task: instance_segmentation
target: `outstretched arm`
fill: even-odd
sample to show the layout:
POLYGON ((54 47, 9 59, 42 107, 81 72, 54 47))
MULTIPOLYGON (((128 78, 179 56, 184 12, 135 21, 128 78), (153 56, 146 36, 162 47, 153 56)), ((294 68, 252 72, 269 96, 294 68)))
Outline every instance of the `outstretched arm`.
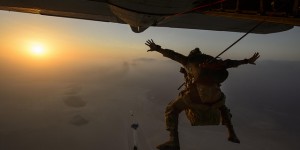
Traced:
POLYGON ((258 52, 256 52, 253 56, 248 59, 240 60, 232 60, 228 59, 224 61, 220 60, 218 60, 214 62, 210 63, 206 63, 200 64, 200 67, 205 68, 216 69, 229 68, 238 67, 240 65, 247 64, 251 64, 255 65, 255 62, 260 56, 258 52))
POLYGON ((248 59, 240 60, 232 60, 228 59, 224 61, 224 62, 226 66, 226 68, 238 67, 240 65, 246 64, 250 64, 255 65, 255 62, 260 56, 258 52, 256 52, 253 56, 248 59))
POLYGON ((166 49, 162 49, 160 45, 155 44, 153 40, 151 39, 152 40, 147 40, 145 44, 151 48, 146 52, 156 51, 162 54, 163 54, 164 57, 167 57, 184 65, 185 65, 187 61, 187 57, 179 53, 175 52, 172 50, 166 49))

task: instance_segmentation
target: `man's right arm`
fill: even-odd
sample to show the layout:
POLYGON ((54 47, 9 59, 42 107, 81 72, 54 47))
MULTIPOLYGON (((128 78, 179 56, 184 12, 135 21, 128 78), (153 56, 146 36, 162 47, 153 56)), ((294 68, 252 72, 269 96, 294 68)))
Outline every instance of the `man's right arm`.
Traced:
POLYGON ((187 57, 183 55, 172 50, 166 49, 162 49, 161 46, 155 44, 153 40, 148 40, 145 44, 150 47, 150 50, 147 51, 156 51, 160 53, 165 57, 169 58, 180 63, 184 65, 187 63, 187 57))
POLYGON ((165 57, 169 58, 182 64, 185 65, 187 61, 187 57, 183 55, 172 50, 166 49, 159 49, 161 50, 156 51, 160 53, 165 57))

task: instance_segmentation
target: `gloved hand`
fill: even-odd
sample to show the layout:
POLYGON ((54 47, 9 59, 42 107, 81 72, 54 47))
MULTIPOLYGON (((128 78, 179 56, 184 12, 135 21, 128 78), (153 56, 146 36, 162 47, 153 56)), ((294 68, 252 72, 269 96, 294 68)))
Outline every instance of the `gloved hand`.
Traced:
POLYGON ((153 51, 157 51, 161 49, 161 46, 155 44, 153 40, 151 39, 152 40, 147 40, 145 44, 151 48, 146 52, 153 51))
POLYGON ((251 64, 255 65, 255 62, 260 56, 258 52, 256 52, 252 57, 248 59, 248 63, 251 64))

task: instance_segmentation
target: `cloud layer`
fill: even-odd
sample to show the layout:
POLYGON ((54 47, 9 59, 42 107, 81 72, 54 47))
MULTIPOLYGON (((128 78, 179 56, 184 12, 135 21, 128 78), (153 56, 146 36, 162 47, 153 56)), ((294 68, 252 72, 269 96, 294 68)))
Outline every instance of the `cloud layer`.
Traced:
MULTIPOLYGON (((105 150, 116 149, 129 149, 133 144, 132 130, 130 126, 134 121, 139 123, 138 133, 139 149, 155 149, 156 145, 166 140, 168 135, 164 128, 164 110, 169 101, 176 97, 178 86, 183 82, 183 78, 179 71, 179 65, 170 61, 162 61, 145 58, 138 58, 134 60, 99 66, 95 65, 75 67, 71 66, 72 70, 61 69, 51 74, 39 73, 35 75, 30 73, 26 76, 20 76, 16 72, 20 73, 24 71, 3 65, 0 69, 7 72, 1 75, 0 96, 0 149, 47 150, 59 149, 86 150, 101 149, 105 150), (134 117, 130 116, 133 111, 134 117)), ((181 147, 188 150, 205 149, 229 149, 233 150, 246 149, 266 149, 279 150, 283 149, 296 150, 299 146, 298 140, 300 136, 300 119, 298 115, 298 109, 300 96, 298 91, 300 68, 300 62, 287 62, 263 61, 254 66, 249 65, 230 70, 230 78, 221 86, 227 97, 227 104, 233 114, 233 121, 238 135, 242 143, 238 145, 227 142, 227 133, 225 127, 221 126, 191 127, 183 113, 180 117, 180 124, 179 128, 181 147)))

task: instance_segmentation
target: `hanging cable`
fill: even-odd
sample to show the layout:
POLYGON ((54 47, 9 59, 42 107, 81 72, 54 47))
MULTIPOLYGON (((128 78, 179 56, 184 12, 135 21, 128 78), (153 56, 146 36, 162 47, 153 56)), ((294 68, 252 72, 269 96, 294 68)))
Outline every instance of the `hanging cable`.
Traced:
POLYGON ((208 63, 210 63, 214 60, 216 59, 231 48, 233 46, 245 37, 254 30, 258 27, 263 23, 266 22, 264 20, 257 23, 257 24, 246 33, 241 37, 237 40, 224 50, 218 55, 210 60, 208 63))

